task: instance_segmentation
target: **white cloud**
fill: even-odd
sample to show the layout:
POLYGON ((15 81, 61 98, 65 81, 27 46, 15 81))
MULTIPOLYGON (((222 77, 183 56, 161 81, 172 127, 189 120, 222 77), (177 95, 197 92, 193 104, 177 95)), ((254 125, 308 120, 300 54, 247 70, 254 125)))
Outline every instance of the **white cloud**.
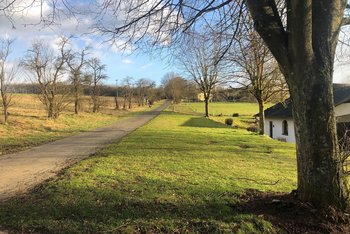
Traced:
POLYGON ((146 69, 154 65, 152 64, 154 63, 149 63, 147 64, 146 64, 142 66, 141 65, 141 69, 146 69))
POLYGON ((124 59, 123 58, 122 63, 127 64, 131 64, 134 62, 132 60, 128 59, 124 59))

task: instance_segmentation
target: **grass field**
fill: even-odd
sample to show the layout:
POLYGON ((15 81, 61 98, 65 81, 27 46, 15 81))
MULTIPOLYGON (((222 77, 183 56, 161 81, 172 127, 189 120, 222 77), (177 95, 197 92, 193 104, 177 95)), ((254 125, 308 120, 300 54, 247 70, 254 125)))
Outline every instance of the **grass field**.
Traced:
MULTIPOLYGON (((228 116, 232 116, 233 113, 238 113, 241 115, 253 115, 257 113, 258 113, 258 105, 255 103, 229 102, 225 102, 219 103, 215 102, 213 103, 209 103, 209 114, 214 116, 220 114, 228 116)), ((181 103, 175 107, 175 110, 180 112, 184 112, 191 111, 197 113, 204 114, 204 102, 196 102, 192 103, 181 103)))
POLYGON ((14 199, 0 205, 0 227, 23 232, 62 233, 234 233, 279 233, 278 229, 262 217, 240 212, 233 207, 240 202, 240 196, 247 190, 288 192, 296 187, 296 172, 295 149, 293 145, 280 142, 239 129, 233 129, 200 116, 187 115, 166 111, 147 125, 139 129, 118 143, 111 146, 92 157, 63 172, 59 177, 36 188, 27 196, 14 199), (272 185, 278 180, 278 184, 272 185))
MULTIPOLYGON (((209 111, 210 119, 221 123, 225 123, 225 118, 233 118, 233 126, 240 128, 244 128, 245 129, 250 126, 254 126, 257 124, 254 115, 258 113, 258 105, 255 103, 244 103, 234 102, 236 103, 231 102, 219 103, 215 102, 209 104, 209 111), (237 113, 240 115, 237 117, 232 117, 233 113, 237 113)), ((204 115, 205 110, 204 109, 204 102, 198 102, 194 103, 182 103, 175 105, 171 107, 173 111, 177 112, 182 113, 197 115, 204 115)), ((265 109, 272 105, 267 103, 265 109)))
MULTIPOLYGON (((89 102, 89 97, 84 97, 81 114, 76 115, 72 112, 73 108, 73 105, 68 106, 66 112, 65 110, 57 120, 51 120, 46 118, 46 113, 42 104, 36 95, 17 94, 13 96, 13 103, 9 110, 10 114, 8 124, 0 124, 0 155, 2 154, 14 152, 36 145, 55 140, 73 134, 102 126, 114 122, 121 117, 141 110, 150 109, 147 107, 141 107, 135 108, 130 111, 114 111, 114 101, 113 97, 102 97, 102 101, 103 105, 101 109, 101 113, 91 113, 91 108, 89 102)), ((1 113, 0 118, 2 118, 1 113)))

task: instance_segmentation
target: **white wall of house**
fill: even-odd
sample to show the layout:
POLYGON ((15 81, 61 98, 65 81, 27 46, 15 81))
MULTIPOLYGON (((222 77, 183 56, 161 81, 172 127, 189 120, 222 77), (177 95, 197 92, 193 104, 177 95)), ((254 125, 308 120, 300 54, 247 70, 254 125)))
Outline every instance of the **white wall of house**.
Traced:
MULTIPOLYGON (((294 142, 295 144, 295 139, 294 122, 292 118, 284 118, 286 119, 278 118, 272 118, 266 117, 265 120, 265 134, 269 136, 270 136, 270 121, 272 121, 273 125, 273 132, 272 130, 273 135, 272 137, 273 139, 284 140, 287 142, 294 142), (282 124, 283 120, 287 120, 288 124, 288 136, 282 134, 282 124)), ((344 103, 335 107, 335 115, 337 118, 337 122, 350 122, 350 103, 344 103)))
POLYGON ((272 138, 275 139, 288 142, 295 142, 295 135, 294 126, 294 122, 292 118, 278 119, 280 118, 270 118, 266 117, 265 120, 265 134, 271 137, 270 134, 270 122, 272 122, 272 138), (284 119, 285 120, 286 120, 288 124, 288 135, 282 135, 283 131, 282 127, 284 119))
POLYGON ((344 103, 335 107, 335 116, 338 116, 336 117, 340 116, 349 115, 350 113, 350 103, 344 103))

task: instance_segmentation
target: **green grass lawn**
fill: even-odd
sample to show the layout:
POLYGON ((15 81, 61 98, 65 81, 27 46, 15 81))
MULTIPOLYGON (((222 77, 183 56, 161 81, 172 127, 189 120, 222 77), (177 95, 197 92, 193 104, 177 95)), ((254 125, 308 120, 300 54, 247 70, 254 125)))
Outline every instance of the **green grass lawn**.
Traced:
MULTIPOLYGON (((225 118, 233 118, 233 126, 240 128, 246 129, 250 126, 256 126, 256 121, 254 115, 258 113, 258 103, 230 102, 214 102, 209 104, 209 114, 211 119, 221 123, 225 123, 225 118), (238 113, 240 117, 232 117, 233 113, 238 113)), ((204 110, 205 105, 204 102, 195 102, 193 103, 182 103, 174 105, 170 108, 175 112, 196 115, 204 115, 205 109, 204 110)), ((269 103, 265 105, 265 109, 269 107, 273 104, 269 103)))
MULTIPOLYGON (((233 113, 238 113, 241 115, 253 115, 257 113, 258 113, 258 105, 255 103, 232 102, 212 102, 214 103, 209 103, 209 114, 212 115, 217 115, 221 114, 223 115, 232 116, 233 113)), ((195 102, 191 103, 181 103, 175 106, 175 111, 182 112, 193 112, 197 113, 204 114, 205 111, 204 106, 205 108, 204 102, 195 102)))
POLYGON ((263 218, 250 214, 241 213, 233 208, 246 189, 256 189, 262 191, 270 191, 289 192, 296 187, 296 165, 294 145, 280 142, 239 129, 233 129, 199 116, 184 115, 166 111, 160 116, 122 140, 93 156, 64 171, 60 176, 34 189, 28 196, 13 199, 0 205, 0 227, 19 231, 51 233, 205 233, 278 233, 279 231, 263 218), (278 181, 277 185, 263 185, 278 181))

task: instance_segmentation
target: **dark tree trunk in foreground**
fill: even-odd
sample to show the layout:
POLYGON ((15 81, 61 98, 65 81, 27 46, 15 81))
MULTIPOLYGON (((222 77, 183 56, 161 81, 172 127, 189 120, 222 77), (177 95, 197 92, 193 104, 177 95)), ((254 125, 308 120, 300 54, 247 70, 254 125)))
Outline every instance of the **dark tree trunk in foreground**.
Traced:
POLYGON ((336 0, 319 0, 315 1, 309 0, 299 0, 287 1, 287 33, 284 29, 276 8, 274 1, 264 0, 259 1, 247 0, 246 2, 255 24, 256 29, 264 40, 276 59, 279 63, 289 86, 293 107, 293 114, 295 122, 298 178, 298 197, 305 202, 311 202, 315 207, 324 208, 331 206, 343 209, 347 208, 347 194, 348 190, 346 185, 339 153, 334 112, 333 93, 332 88, 334 56, 346 1, 336 0))
POLYGON ((308 79, 310 83, 302 82, 298 89, 303 90, 303 94, 295 95, 296 88, 291 92, 293 104, 297 149, 298 175, 298 195, 301 200, 308 201, 317 206, 325 207, 332 205, 343 207, 346 205, 346 190, 345 178, 343 178, 338 147, 338 141, 336 133, 336 124, 334 114, 334 107, 332 91, 332 84, 326 81, 333 75, 329 64, 325 67, 320 67, 315 64, 313 68, 300 73, 294 74, 308 79))
POLYGON ((262 135, 264 134, 264 125, 265 121, 264 108, 264 104, 262 100, 258 100, 259 112, 259 134, 262 135))

